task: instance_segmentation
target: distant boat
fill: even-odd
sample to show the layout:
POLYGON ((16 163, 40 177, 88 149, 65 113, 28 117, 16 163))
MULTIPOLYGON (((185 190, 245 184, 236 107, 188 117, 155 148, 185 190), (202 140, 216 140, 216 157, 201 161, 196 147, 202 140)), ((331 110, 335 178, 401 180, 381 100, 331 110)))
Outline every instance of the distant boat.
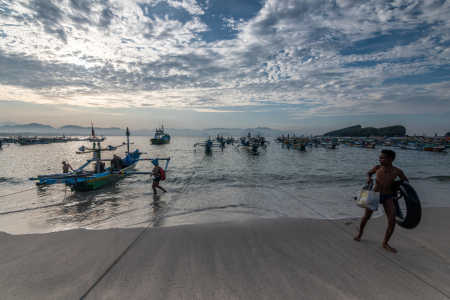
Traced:
POLYGON ((105 141, 106 137, 102 136, 103 137, 98 137, 92 136, 87 139, 90 142, 101 142, 105 141))
POLYGON ((424 147, 423 150, 423 151, 436 152, 443 152, 445 150, 445 146, 432 146, 428 147, 424 147))
POLYGON ((364 144, 364 146, 362 147, 367 148, 375 148, 376 144, 372 143, 368 144, 364 144))
POLYGON ((413 144, 413 145, 408 144, 406 145, 401 145, 400 147, 401 149, 412 150, 419 150, 419 151, 423 149, 421 146, 413 144))
POLYGON ((214 144, 213 139, 212 141, 209 137, 204 143, 198 143, 194 144, 194 147, 200 146, 204 147, 205 151, 205 153, 209 153, 208 154, 212 153, 212 148, 215 147, 221 147, 223 152, 223 148, 222 144, 214 144))
POLYGON ((323 143, 322 146, 328 149, 336 149, 337 146, 339 146, 335 143, 323 143))
POLYGON ((170 135, 164 132, 164 126, 160 127, 162 128, 156 129, 156 131, 153 139, 149 140, 151 141, 151 144, 158 145, 162 144, 166 144, 170 143, 170 135))
POLYGON ((265 150, 269 142, 266 141, 265 138, 258 135, 257 137, 251 137, 250 131, 247 136, 248 137, 245 136, 241 137, 241 143, 239 146, 254 154, 257 153, 258 149, 260 147, 265 150))

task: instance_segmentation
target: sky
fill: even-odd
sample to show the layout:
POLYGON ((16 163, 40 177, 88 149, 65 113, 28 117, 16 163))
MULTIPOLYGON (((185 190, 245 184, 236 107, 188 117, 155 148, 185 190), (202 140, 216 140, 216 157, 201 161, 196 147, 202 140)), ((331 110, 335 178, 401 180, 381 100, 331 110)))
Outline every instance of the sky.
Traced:
POLYGON ((0 122, 39 123, 57 127, 68 125, 111 127, 150 129, 163 125, 167 128, 239 128, 268 127, 281 130, 293 130, 301 134, 322 134, 328 131, 358 124, 364 127, 406 126, 407 134, 443 135, 450 130, 450 2, 443 0, 393 0, 389 1, 357 0, 198 0, 0 0, 0 122))

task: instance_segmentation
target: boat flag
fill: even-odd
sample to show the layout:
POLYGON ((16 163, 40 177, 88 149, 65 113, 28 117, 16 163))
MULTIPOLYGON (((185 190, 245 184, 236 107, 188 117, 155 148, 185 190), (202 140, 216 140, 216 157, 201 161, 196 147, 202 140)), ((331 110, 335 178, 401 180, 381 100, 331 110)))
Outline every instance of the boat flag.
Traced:
POLYGON ((93 125, 91 121, 92 131, 92 136, 95 137, 95 135, 93 125))

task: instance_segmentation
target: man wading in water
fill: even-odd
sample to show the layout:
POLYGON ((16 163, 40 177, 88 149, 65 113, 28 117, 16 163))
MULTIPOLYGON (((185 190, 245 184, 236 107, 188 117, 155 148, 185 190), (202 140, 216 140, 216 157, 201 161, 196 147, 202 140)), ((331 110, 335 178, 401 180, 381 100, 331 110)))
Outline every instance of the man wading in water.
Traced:
POLYGON ((64 161, 62 162, 63 166, 63 173, 69 173, 69 168, 73 171, 74 171, 70 164, 68 164, 64 161))
MULTIPOLYGON (((394 231, 395 225, 395 216, 396 212, 393 201, 392 187, 395 179, 399 176, 403 181, 409 182, 402 170, 393 166, 392 164, 395 157, 395 152, 391 150, 382 150, 380 156, 379 155, 380 164, 373 167, 367 174, 367 184, 373 184, 372 175, 376 173, 376 183, 373 191, 380 193, 380 204, 382 204, 388 220, 388 225, 382 247, 393 253, 397 253, 397 250, 389 246, 388 242, 394 231)), ((355 241, 360 242, 363 232, 364 227, 373 214, 373 210, 366 209, 360 224, 359 232, 354 238, 355 241)))
POLYGON ((157 194, 156 188, 160 189, 164 192, 167 192, 167 190, 166 190, 159 185, 159 183, 161 180, 160 168, 159 165, 158 160, 153 160, 151 161, 154 165, 153 174, 149 176, 151 176, 153 175, 154 177, 152 185, 152 188, 154 192, 154 194, 157 194))

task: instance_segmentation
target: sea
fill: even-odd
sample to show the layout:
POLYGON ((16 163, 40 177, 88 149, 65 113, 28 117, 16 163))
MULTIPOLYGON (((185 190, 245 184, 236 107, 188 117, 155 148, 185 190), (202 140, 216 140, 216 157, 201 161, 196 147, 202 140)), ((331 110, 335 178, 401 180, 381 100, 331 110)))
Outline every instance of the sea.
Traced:
MULTIPOLYGON (((74 192, 62 184, 39 186, 29 179, 42 175, 62 172, 62 160, 77 168, 84 164, 91 154, 75 154, 80 146, 92 147, 91 143, 84 141, 23 146, 16 144, 5 145, 0 151, 0 231, 15 235, 38 234, 76 229, 99 230, 114 228, 156 227, 242 220, 252 218, 274 218, 278 217, 323 219, 360 218, 365 211, 356 205, 354 200, 359 190, 365 185, 366 174, 378 161, 381 146, 374 149, 352 147, 340 145, 335 149, 309 147, 304 151, 283 148, 274 141, 275 137, 265 137, 270 142, 265 150, 260 149, 254 154, 236 145, 226 145, 224 149, 217 147, 208 155, 202 147, 193 144, 205 142, 205 137, 174 136, 168 145, 152 145, 148 136, 130 136, 130 151, 138 150, 145 153, 141 158, 170 158, 166 173, 167 179, 160 184, 169 192, 154 194, 151 187, 152 179, 149 175, 141 174, 132 175, 94 191, 86 192, 74 192)), ((396 151, 397 156, 393 164, 402 169, 419 196, 422 207, 450 206, 450 155, 446 153, 436 153, 385 147, 396 151)), ((123 144, 125 137, 113 136, 106 139, 102 146, 123 144)), ((103 158, 112 158, 113 153, 125 157, 126 146, 113 151, 103 153, 103 158)), ((139 161, 137 171, 152 171, 152 164, 148 161, 139 161)), ((383 216, 383 209, 373 214, 378 217, 383 216)))

